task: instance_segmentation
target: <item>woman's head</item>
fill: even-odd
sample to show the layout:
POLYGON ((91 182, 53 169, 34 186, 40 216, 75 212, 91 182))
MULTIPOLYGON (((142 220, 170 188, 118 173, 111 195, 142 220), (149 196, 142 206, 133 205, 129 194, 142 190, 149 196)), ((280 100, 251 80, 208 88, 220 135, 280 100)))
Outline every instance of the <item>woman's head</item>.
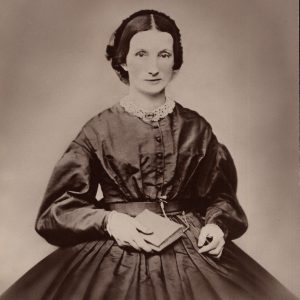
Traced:
POLYGON ((174 70, 179 70, 183 62, 183 58, 180 32, 174 21, 168 16, 163 13, 153 10, 142 10, 133 14, 123 21, 112 37, 111 43, 107 46, 106 55, 107 59, 111 61, 112 66, 122 81, 127 84, 129 83, 129 76, 128 72, 124 66, 127 62, 127 57, 130 47, 131 40, 137 33, 154 30, 167 33, 173 38, 173 53, 174 58, 172 68, 174 70))

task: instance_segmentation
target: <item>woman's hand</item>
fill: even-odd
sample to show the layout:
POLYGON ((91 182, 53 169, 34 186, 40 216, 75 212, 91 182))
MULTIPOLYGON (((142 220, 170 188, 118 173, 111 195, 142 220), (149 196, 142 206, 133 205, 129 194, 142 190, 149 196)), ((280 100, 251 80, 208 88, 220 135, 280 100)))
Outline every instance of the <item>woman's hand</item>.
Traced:
POLYGON ((126 214, 114 211, 108 216, 107 230, 111 236, 113 236, 116 241, 120 247, 130 246, 139 251, 152 252, 153 250, 150 244, 148 244, 140 233, 141 232, 145 234, 152 234, 152 231, 146 228, 135 219, 126 214))
POLYGON ((202 253, 207 252, 211 255, 217 258, 221 256, 225 243, 224 237, 224 233, 223 232, 219 226, 215 224, 206 224, 201 230, 198 241, 198 245, 201 249, 197 252, 202 253), (208 238, 209 241, 208 244, 205 244, 208 238))

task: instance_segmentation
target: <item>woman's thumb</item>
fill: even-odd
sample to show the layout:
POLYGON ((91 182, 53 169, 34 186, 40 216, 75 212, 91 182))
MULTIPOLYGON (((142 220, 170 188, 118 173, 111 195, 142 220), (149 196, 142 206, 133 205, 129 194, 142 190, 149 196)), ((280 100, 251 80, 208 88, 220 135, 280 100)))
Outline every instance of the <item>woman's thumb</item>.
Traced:
POLYGON ((203 227, 200 232, 199 238, 198 241, 198 246, 201 247, 205 244, 207 236, 207 231, 206 233, 205 227, 203 227))
POLYGON ((153 232, 152 230, 142 224, 136 220, 135 221, 135 225, 137 230, 145 234, 152 234, 153 232))

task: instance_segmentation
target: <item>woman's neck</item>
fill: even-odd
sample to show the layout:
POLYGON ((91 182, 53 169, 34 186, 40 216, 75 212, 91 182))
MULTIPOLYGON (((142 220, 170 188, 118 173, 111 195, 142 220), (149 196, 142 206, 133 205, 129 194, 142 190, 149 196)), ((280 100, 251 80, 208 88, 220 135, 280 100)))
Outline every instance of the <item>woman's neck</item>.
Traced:
POLYGON ((153 95, 146 94, 140 93, 136 91, 129 91, 129 95, 128 96, 131 101, 132 101, 139 107, 146 111, 152 111, 158 107, 164 104, 166 100, 165 93, 165 91, 162 91, 161 93, 153 95))

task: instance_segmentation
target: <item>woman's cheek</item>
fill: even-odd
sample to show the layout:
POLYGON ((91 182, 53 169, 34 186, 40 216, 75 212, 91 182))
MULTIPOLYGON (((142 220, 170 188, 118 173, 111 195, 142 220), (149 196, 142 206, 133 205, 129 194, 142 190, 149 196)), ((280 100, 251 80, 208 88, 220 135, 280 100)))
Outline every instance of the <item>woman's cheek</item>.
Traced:
POLYGON ((173 71, 173 67, 174 63, 173 60, 163 60, 159 62, 159 66, 161 71, 166 72, 171 72, 173 71))
POLYGON ((138 60, 133 63, 135 64, 132 64, 131 72, 133 73, 135 77, 139 77, 143 75, 145 71, 145 67, 146 63, 145 60, 141 59, 138 60))

